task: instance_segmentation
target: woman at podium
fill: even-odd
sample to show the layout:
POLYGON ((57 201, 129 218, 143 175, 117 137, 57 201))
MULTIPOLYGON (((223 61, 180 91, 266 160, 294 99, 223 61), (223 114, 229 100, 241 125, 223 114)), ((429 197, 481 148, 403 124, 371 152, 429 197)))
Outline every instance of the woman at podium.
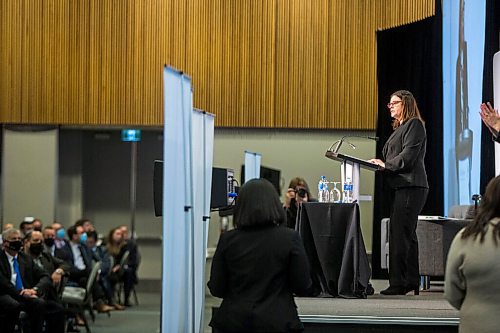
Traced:
POLYGON ((424 162, 426 150, 426 130, 414 97, 411 92, 403 90, 392 93, 388 106, 392 120, 393 132, 382 149, 383 160, 373 159, 369 161, 382 167, 385 185, 389 188, 391 195, 391 207, 389 233, 389 287, 380 293, 384 295, 404 295, 411 291, 416 295, 419 290, 419 275, 418 242, 416 232, 418 217, 425 203, 428 192, 428 185, 424 162))

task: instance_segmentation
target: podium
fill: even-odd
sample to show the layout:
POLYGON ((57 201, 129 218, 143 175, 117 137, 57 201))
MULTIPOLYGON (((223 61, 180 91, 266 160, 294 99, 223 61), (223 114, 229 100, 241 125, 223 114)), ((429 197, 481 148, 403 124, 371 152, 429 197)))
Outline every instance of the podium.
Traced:
POLYGON ((353 185, 352 193, 353 201, 359 201, 360 175, 360 168, 362 168, 374 171, 383 169, 380 166, 355 157, 339 153, 330 150, 326 150, 325 156, 330 159, 341 162, 341 172, 342 190, 347 179, 350 178, 353 185))

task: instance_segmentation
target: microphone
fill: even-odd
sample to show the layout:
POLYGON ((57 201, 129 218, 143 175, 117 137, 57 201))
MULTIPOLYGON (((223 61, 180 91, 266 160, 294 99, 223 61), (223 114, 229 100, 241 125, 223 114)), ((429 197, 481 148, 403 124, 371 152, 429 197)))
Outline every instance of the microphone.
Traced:
POLYGON ((337 154, 341 146, 344 141, 347 142, 352 149, 356 149, 355 145, 346 140, 346 138, 352 138, 350 137, 357 138, 369 139, 371 140, 378 141, 379 137, 364 136, 350 135, 346 135, 341 138, 341 139, 336 141, 329 147, 328 151, 335 153, 333 154, 337 154), (332 149, 335 144, 335 147, 332 151, 332 149))

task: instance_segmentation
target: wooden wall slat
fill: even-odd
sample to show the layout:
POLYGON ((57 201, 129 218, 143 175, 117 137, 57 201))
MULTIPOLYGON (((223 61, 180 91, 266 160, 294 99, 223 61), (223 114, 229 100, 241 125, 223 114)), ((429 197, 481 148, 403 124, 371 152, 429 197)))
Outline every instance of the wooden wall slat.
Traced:
POLYGON ((423 19, 434 14, 434 0, 230 0, 1 0, 0 8, 0 123, 107 125, 162 125, 163 118, 162 65, 168 64, 186 72, 193 78, 195 107, 217 114, 216 126, 227 127, 316 128, 374 129, 376 120, 377 91, 376 78, 376 30, 389 28, 423 19))

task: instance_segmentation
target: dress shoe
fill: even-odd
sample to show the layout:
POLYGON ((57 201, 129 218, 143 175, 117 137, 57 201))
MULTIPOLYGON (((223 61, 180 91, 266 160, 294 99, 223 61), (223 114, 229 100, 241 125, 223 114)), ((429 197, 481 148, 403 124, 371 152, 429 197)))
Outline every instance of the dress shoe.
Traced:
POLYGON ((121 310, 119 311, 125 310, 126 307, 117 303, 111 305, 117 310, 121 310))
POLYGON ((75 317, 75 324, 78 326, 85 326, 85 322, 83 318, 78 314, 75 317))
POLYGON ((95 309, 99 312, 97 313, 107 313, 115 309, 115 307, 107 305, 108 304, 100 303, 95 305, 95 309))
POLYGON ((380 294, 385 295, 405 295, 406 293, 406 288, 402 286, 390 286, 386 289, 381 291, 380 294))
POLYGON ((414 293, 414 295, 419 295, 419 291, 420 289, 419 285, 415 285, 417 286, 406 286, 405 289, 405 294, 411 291, 415 292, 414 293))
POLYGON ((406 286, 405 287, 401 286, 390 286, 386 289, 381 291, 380 294, 385 295, 405 295, 409 292, 414 290, 414 295, 418 295, 419 293, 419 289, 418 287, 414 287, 406 286))

